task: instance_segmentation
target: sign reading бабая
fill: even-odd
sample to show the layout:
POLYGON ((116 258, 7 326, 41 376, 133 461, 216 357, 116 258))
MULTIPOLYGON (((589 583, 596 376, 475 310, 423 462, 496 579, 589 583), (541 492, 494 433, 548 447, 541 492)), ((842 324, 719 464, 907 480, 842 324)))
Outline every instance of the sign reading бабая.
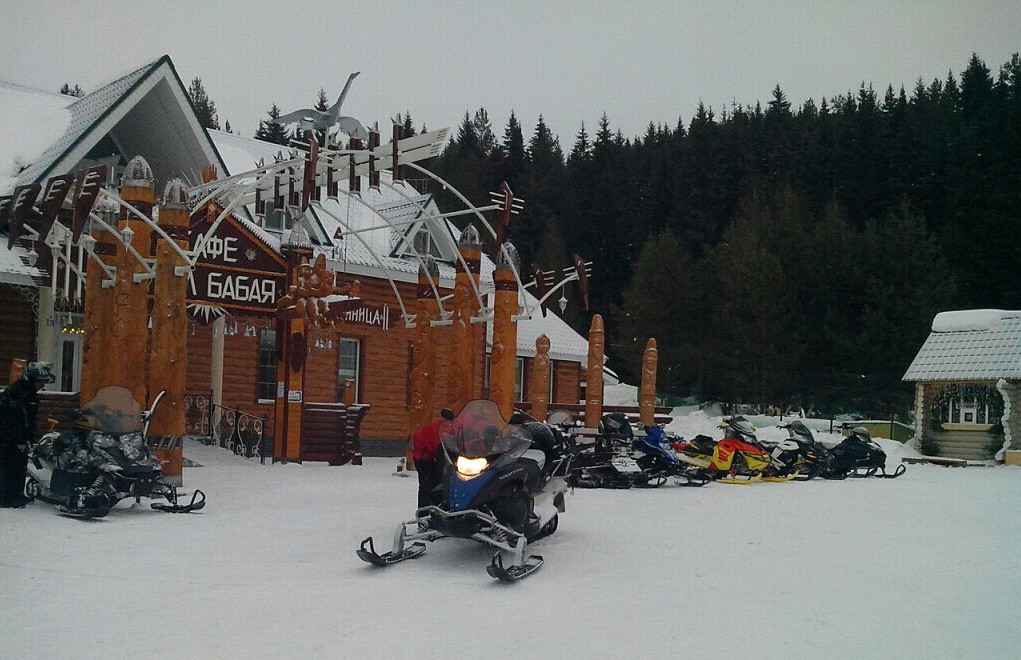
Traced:
MULTIPOLYGON (((189 283, 188 301, 227 308, 264 312, 273 310, 277 299, 286 292, 286 266, 284 260, 233 218, 228 217, 218 227, 217 234, 203 243, 196 266, 189 283)), ((201 232, 208 230, 207 220, 201 220, 191 226, 190 241, 193 248, 201 232)))

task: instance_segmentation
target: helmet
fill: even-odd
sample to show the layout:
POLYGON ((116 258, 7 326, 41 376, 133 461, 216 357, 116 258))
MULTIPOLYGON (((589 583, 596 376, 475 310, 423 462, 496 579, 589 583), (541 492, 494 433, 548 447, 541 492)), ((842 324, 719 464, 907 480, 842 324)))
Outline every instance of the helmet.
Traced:
POLYGON ((47 362, 30 362, 22 374, 23 379, 31 381, 35 381, 50 384, 55 382, 55 376, 50 372, 51 363, 47 362))
POLYGON ((725 428, 726 428, 732 431, 737 435, 743 437, 755 437, 755 428, 747 419, 742 416, 735 416, 725 423, 725 428))
POLYGON ((629 421, 626 415, 622 413, 610 413, 603 416, 599 425, 599 430, 600 434, 617 435, 627 437, 632 437, 632 433, 629 421))

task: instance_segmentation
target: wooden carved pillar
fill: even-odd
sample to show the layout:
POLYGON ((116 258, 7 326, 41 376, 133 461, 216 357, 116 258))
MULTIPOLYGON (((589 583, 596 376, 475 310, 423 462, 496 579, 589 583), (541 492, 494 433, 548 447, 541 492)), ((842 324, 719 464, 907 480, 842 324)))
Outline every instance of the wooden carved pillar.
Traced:
MULTIPOLYGON (((276 336, 277 352, 277 389, 275 401, 274 430, 274 459, 297 460, 301 459, 301 426, 303 407, 306 358, 308 351, 305 320, 302 313, 278 316, 276 336)), ((307 263, 313 252, 307 234, 301 224, 295 224, 290 236, 280 247, 287 261, 287 279, 289 290, 296 289, 298 284, 297 271, 300 264, 307 263)), ((304 309, 304 300, 299 300, 296 305, 299 310, 304 309)))
POLYGON ((468 267, 467 272, 458 262, 453 295, 452 334, 450 367, 451 399, 450 408, 457 413, 470 401, 476 398, 475 369, 477 362, 477 343, 476 328, 471 319, 478 315, 478 300, 475 294, 480 279, 481 243, 478 232, 473 225, 469 225, 462 234, 458 246, 461 255, 468 267))
POLYGON ((531 414, 537 421, 545 421, 548 415, 550 399, 551 360, 548 354, 552 344, 546 335, 542 334, 535 340, 536 352, 532 367, 531 385, 528 399, 531 404, 531 414))
POLYGON ((603 390, 604 327, 601 315, 595 314, 591 322, 588 340, 589 348, 587 363, 585 420, 586 428, 597 428, 602 414, 603 390))
MULTIPOLYGON (((494 275, 494 313, 490 375, 490 399, 497 404, 504 419, 509 419, 513 411, 515 402, 516 353, 517 330, 516 321, 512 318, 519 313, 518 287, 514 271, 507 263, 502 250, 494 275)), ((506 242, 507 251, 516 254, 516 250, 506 242)))
MULTIPOLYGON (((80 395, 81 404, 92 400, 100 388, 111 383, 108 362, 111 351, 108 347, 113 333, 113 321, 115 294, 113 286, 104 287, 102 283, 108 277, 95 259, 100 259, 108 266, 115 266, 116 239, 108 232, 93 225, 90 236, 96 241, 93 248, 95 255, 88 265, 85 279, 83 332, 83 350, 80 395)), ((113 227, 117 225, 115 203, 103 200, 94 211, 113 227)))
MULTIPOLYGON (((115 260, 117 269, 114 295, 112 336, 107 349, 106 369, 109 375, 104 380, 106 385, 120 385, 128 388, 144 408, 149 403, 146 389, 149 345, 148 279, 135 282, 135 276, 147 271, 127 246, 119 243, 115 260)), ((141 156, 135 156, 125 168, 120 193, 121 199, 151 219, 154 202, 154 184, 152 172, 147 163, 141 156)), ((130 245, 142 258, 150 258, 152 230, 147 223, 122 207, 118 229, 126 242, 130 237, 130 245)))
POLYGON ((649 338, 643 354, 639 398, 639 409, 640 421, 643 425, 652 426, 655 422, 656 383, 658 356, 657 344, 655 338, 649 338))
MULTIPOLYGON (((150 423, 149 436, 158 456, 165 462, 164 476, 180 484, 183 474, 183 449, 181 439, 185 432, 185 411, 184 402, 187 367, 187 309, 186 300, 188 279, 183 270, 179 275, 177 269, 187 265, 183 257, 164 239, 157 237, 155 255, 156 276, 153 291, 152 325, 148 388, 151 398, 165 391, 150 423)), ((167 183, 159 213, 159 225, 181 248, 188 250, 189 209, 186 184, 178 178, 167 183)))
MULTIPOLYGON (((435 280, 439 274, 438 265, 432 260, 427 258, 425 263, 420 266, 418 280, 416 320, 414 339, 412 347, 412 364, 410 376, 410 403, 408 427, 409 438, 419 428, 433 420, 435 397, 437 351, 435 334, 436 328, 432 326, 432 321, 439 319, 439 304, 430 285, 430 275, 435 280)), ((406 458, 407 469, 414 469, 414 463, 409 447, 406 458)))

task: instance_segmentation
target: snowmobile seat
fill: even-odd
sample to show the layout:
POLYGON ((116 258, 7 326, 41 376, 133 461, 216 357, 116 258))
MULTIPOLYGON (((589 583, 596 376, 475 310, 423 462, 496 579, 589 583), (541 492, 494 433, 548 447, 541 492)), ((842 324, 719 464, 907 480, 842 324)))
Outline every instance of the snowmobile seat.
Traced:
POLYGON ((547 462, 553 461, 561 449, 560 444, 557 440, 552 429, 545 424, 539 423, 529 423, 522 426, 531 434, 532 444, 532 449, 540 450, 544 455, 547 462))
POLYGON ((528 449, 522 454, 522 458, 530 460, 536 463, 540 472, 542 471, 546 463, 546 454, 538 449, 528 449))

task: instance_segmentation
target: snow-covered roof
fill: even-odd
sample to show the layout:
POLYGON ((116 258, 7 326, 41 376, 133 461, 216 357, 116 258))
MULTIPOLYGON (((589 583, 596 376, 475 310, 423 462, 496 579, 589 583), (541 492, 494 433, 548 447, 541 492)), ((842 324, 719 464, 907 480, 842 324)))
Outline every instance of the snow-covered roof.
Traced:
POLYGON ((0 284, 10 284, 28 286, 35 286, 35 278, 41 275, 37 268, 28 266, 23 258, 26 253, 20 246, 16 246, 11 250, 6 249, 6 239, 3 239, 3 243, 0 247, 0 284))
POLYGON ((15 187, 20 173, 40 160, 41 156, 66 132, 71 122, 71 113, 67 107, 78 99, 69 95, 54 94, 21 86, 13 83, 0 81, 0 194, 7 194, 15 187))
POLYGON ((209 130, 208 133, 230 174, 238 174, 255 169, 261 161, 264 164, 272 164, 277 155, 287 155, 290 149, 284 146, 217 130, 209 130))
POLYGON ((987 310, 963 310, 938 314, 933 321, 931 332, 903 377, 904 381, 940 381, 1021 379, 1021 311, 987 310))
POLYGON ((225 167, 205 129, 200 125, 169 56, 164 56, 122 76, 81 98, 49 93, 4 83, 0 95, 0 181, 0 194, 8 194, 15 185, 42 181, 54 174, 62 174, 111 157, 122 164, 135 155, 143 154, 152 169, 158 188, 175 175, 197 183, 203 166, 210 163, 225 167))

